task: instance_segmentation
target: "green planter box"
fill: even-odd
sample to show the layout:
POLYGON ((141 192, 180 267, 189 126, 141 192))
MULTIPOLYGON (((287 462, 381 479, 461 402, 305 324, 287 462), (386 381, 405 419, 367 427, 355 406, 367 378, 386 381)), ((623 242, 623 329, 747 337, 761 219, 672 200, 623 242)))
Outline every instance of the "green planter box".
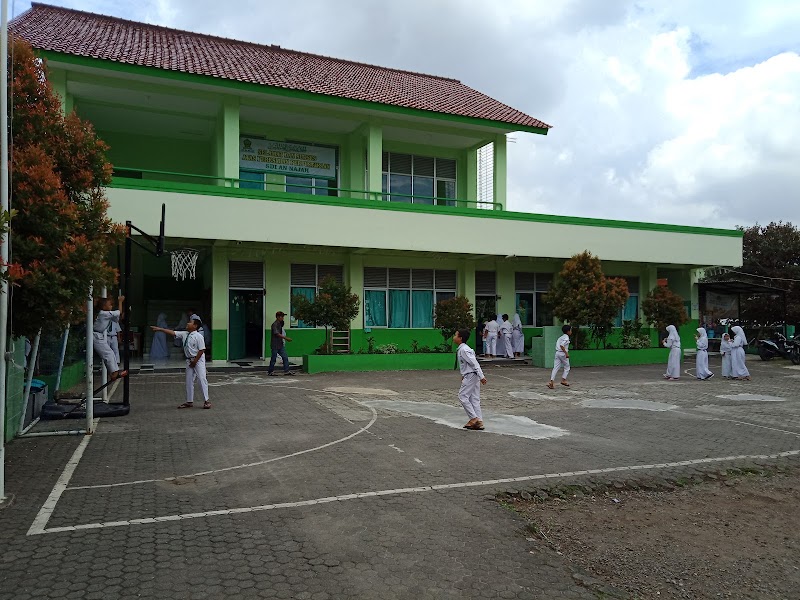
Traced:
MULTIPOLYGON (((570 350, 570 362, 572 367, 641 365, 667 363, 669 352, 668 348, 647 348, 643 349, 570 350)), ((683 350, 681 358, 683 360, 683 350)))
POLYGON ((383 371, 406 370, 451 370, 455 368, 457 356, 453 353, 442 354, 426 353, 410 353, 406 354, 356 354, 334 355, 304 355, 303 360, 303 372, 311 373, 351 371, 383 371))

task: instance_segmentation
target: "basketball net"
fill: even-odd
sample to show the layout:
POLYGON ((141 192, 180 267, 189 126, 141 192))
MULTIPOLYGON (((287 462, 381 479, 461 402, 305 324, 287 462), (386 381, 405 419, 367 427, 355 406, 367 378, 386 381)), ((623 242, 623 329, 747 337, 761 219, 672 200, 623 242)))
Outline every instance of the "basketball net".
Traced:
POLYGON ((189 248, 175 250, 170 252, 171 259, 172 275, 176 280, 180 281, 188 279, 195 279, 196 275, 196 267, 199 251, 189 248))

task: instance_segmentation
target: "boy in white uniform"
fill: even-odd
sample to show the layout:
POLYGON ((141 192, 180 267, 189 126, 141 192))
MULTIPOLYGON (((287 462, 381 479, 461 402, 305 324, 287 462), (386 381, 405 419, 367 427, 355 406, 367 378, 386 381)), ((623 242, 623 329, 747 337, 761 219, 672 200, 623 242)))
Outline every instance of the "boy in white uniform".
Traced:
POLYGON ((105 364, 111 381, 127 375, 127 371, 120 371, 119 361, 112 348, 111 343, 116 342, 116 336, 111 337, 114 323, 118 323, 123 311, 124 301, 124 296, 118 296, 118 310, 112 310, 113 304, 111 298, 100 298, 98 302, 99 308, 93 326, 93 349, 101 358, 105 364))
POLYGON ((494 358, 497 353, 497 348, 499 325, 496 319, 492 319, 486 324, 486 328, 485 330, 487 333, 486 337, 487 351, 488 356, 494 358))
POLYGON ((562 336, 559 337, 556 344, 556 351, 554 361, 554 367, 551 374, 551 378, 547 384, 547 388, 554 389, 554 382, 559 370, 563 368, 563 372, 561 381, 561 385, 569 387, 567 379, 570 371, 569 352, 568 352, 572 330, 571 325, 564 325, 562 328, 562 336))
POLYGON ((513 358, 512 336, 513 328, 509 320, 509 314, 502 314, 502 322, 500 326, 500 335, 498 339, 499 353, 505 358, 513 358))
POLYGON ((458 345, 457 354, 462 379, 459 394, 459 400, 470 418, 464 429, 479 430, 484 429, 480 404, 480 385, 485 385, 487 381, 477 360, 474 351, 466 343, 471 331, 467 329, 456 330, 452 340, 458 345))
POLYGON ((202 325, 200 318, 195 314, 190 317, 186 325, 187 331, 175 331, 155 326, 150 327, 155 332, 162 332, 173 336, 181 343, 187 360, 186 377, 186 401, 177 407, 180 409, 193 408, 194 382, 199 379, 201 390, 204 400, 203 409, 211 409, 211 404, 209 400, 205 355, 205 344, 203 336, 199 331, 202 325))

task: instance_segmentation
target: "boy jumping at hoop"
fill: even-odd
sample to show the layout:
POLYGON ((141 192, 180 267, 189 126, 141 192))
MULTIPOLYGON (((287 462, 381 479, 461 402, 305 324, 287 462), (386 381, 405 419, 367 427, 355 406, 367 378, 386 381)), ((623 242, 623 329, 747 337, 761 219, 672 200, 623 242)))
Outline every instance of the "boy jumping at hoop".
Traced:
POLYGON ((195 380, 199 381, 204 400, 203 409, 211 409, 209 398, 205 356, 205 344, 203 335, 198 331, 203 324, 198 315, 192 314, 186 325, 187 331, 176 331, 154 326, 150 326, 154 332, 161 332, 173 336, 181 342, 187 360, 186 375, 186 401, 177 407, 180 409, 193 408, 194 384, 195 380))

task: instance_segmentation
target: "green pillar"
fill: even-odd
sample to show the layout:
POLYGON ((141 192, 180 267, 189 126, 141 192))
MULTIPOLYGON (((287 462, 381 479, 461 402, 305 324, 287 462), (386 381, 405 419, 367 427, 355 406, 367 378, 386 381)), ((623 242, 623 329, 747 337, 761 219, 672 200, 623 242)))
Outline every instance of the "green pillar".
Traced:
POLYGON ((506 209, 507 173, 507 155, 506 136, 503 134, 496 137, 494 141, 493 161, 493 180, 494 202, 499 203, 501 207, 495 205, 495 209, 506 209))
POLYGON ((239 127, 240 120, 239 99, 235 97, 224 97, 217 121, 216 142, 217 146, 216 167, 216 174, 222 177, 239 178, 239 138, 240 134, 239 127))
POLYGON ((368 190, 373 198, 379 199, 382 195, 382 126, 370 123, 368 126, 367 143, 367 154, 368 190))
MULTIPOLYGON (((366 188, 365 176, 367 169, 366 157, 365 128, 360 127, 348 137, 348 142, 349 170, 343 170, 342 187, 355 190, 362 190, 366 188)), ((351 197, 363 198, 363 194, 355 194, 350 192, 342 194, 351 197)))
POLYGON ((54 92, 60 97, 62 105, 62 111, 64 115, 70 114, 74 108, 74 104, 72 95, 68 93, 67 84, 68 79, 66 71, 59 69, 51 69, 48 74, 48 80, 54 92))
POLYGON ((499 298, 497 302, 497 312, 501 315, 507 313, 511 319, 516 309, 515 302, 515 268, 513 264, 507 261, 499 261, 496 268, 497 276, 497 294, 499 298))
POLYGON ((364 321, 363 310, 364 299, 363 294, 363 255, 349 254, 345 267, 345 279, 346 283, 351 289, 352 293, 358 295, 361 300, 359 307, 358 313, 351 322, 351 330, 362 330, 364 321))
MULTIPOLYGON (((265 330, 268 330, 275 319, 275 313, 279 311, 286 313, 291 313, 290 301, 291 297, 291 262, 288 255, 275 254, 270 256, 269 260, 264 263, 266 296, 265 301, 265 330)), ((285 329, 290 330, 290 321, 287 317, 285 321, 285 329)), ((265 332, 265 344, 269 343, 271 337, 265 332)), ((287 346, 290 353, 292 348, 287 346)))
POLYGON ((212 249, 212 360, 227 360, 228 354, 229 301, 228 288, 228 253, 226 248, 215 245, 212 249))
POLYGON ((466 206, 475 208, 478 198, 478 145, 466 151, 466 200, 470 201, 466 206))
POLYGON ((457 293, 466 298, 473 304, 473 316, 477 317, 476 311, 475 276, 475 263, 470 260, 464 260, 461 267, 458 272, 458 286, 457 293))

